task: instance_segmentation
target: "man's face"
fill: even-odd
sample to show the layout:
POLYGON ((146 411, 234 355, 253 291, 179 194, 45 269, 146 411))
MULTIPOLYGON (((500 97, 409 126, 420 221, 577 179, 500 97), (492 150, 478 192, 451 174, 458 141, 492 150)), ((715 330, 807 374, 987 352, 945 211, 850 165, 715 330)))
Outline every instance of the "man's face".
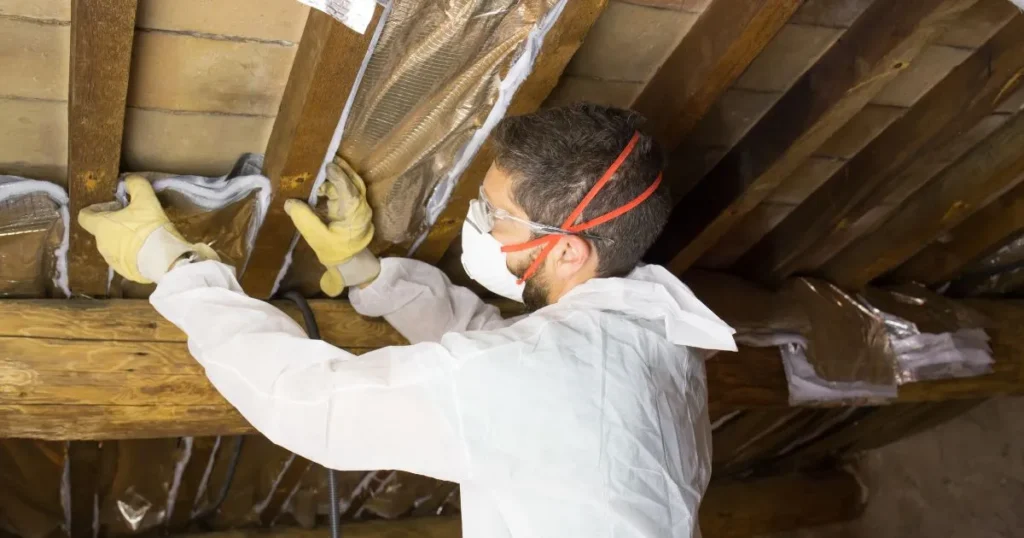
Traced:
MULTIPOLYGON (((492 205, 507 212, 514 217, 526 220, 532 220, 512 198, 512 177, 492 164, 485 177, 483 187, 485 195, 492 205)), ((547 273, 548 263, 547 258, 539 270, 526 283, 523 296, 526 306, 532 310, 545 306, 550 303, 550 277, 547 273)), ((510 245, 523 243, 533 239, 530 229, 522 223, 509 219, 496 219, 491 233, 495 239, 503 245, 510 245)), ((507 253, 507 262, 509 270, 516 276, 521 278, 540 251, 541 246, 530 250, 507 253)))

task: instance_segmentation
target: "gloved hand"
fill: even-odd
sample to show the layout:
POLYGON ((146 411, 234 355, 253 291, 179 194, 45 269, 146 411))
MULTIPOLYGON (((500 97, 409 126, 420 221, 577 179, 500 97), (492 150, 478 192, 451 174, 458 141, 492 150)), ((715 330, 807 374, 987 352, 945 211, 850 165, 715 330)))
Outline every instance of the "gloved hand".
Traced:
POLYGON ((327 197, 328 221, 326 226, 305 202, 293 199, 285 202, 284 209, 300 233, 314 251, 326 270, 320 281, 321 289, 329 297, 336 297, 348 286, 364 284, 376 278, 380 270, 379 260, 367 248, 373 237, 372 211, 366 199, 364 181, 341 157, 336 157, 326 170, 326 180, 320 188, 320 194, 327 197))
POLYGON ((158 282, 177 260, 187 253, 195 253, 204 259, 220 260, 218 256, 207 244, 192 244, 185 241, 170 222, 161 206, 149 181, 140 176, 130 176, 125 180, 130 202, 124 209, 118 202, 96 204, 80 210, 77 221, 87 232, 95 236, 98 249, 105 260, 117 273, 131 281, 141 283, 158 282))

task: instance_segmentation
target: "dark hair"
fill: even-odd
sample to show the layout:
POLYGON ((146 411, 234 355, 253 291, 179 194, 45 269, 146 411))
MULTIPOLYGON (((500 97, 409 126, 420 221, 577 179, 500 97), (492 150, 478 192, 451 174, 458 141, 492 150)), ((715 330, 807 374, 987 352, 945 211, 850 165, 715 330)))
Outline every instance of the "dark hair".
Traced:
MULTIPOLYGON (((581 103, 565 107, 546 109, 532 114, 505 118, 496 127, 492 137, 496 152, 495 162, 497 167, 512 177, 512 197, 532 220, 547 225, 560 226, 626 146, 644 119, 634 112, 598 105, 581 103)), ((665 183, 635 209, 587 231, 614 241, 591 240, 599 259, 598 277, 623 276, 633 269, 662 230, 671 211, 671 201, 665 183)), ((580 221, 588 221, 628 203, 648 188, 664 167, 664 155, 659 145, 648 135, 642 134, 637 144, 615 175, 586 208, 580 221)))

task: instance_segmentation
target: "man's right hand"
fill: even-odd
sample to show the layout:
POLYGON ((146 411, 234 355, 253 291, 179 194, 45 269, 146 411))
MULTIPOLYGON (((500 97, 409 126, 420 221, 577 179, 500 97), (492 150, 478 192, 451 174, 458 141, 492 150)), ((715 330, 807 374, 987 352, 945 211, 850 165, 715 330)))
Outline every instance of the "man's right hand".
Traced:
POLYGON ((314 251, 326 270, 320 281, 322 291, 329 296, 336 297, 347 286, 366 284, 376 278, 380 270, 379 261, 367 248, 373 237, 372 211, 366 199, 364 181, 341 157, 336 157, 333 163, 327 166, 326 182, 321 186, 321 194, 328 198, 328 224, 324 223, 307 204, 299 200, 289 200, 285 202, 284 209, 302 236, 314 251))

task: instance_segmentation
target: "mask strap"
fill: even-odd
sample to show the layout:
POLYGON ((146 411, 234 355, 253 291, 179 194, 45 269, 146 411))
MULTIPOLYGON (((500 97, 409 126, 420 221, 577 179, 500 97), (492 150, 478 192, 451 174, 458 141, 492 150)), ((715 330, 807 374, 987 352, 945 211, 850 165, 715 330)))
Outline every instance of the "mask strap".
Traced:
MULTIPOLYGON (((639 140, 640 133, 636 131, 625 148, 560 227, 570 232, 580 232, 602 224, 620 216, 636 207, 654 193, 662 180, 661 172, 650 187, 628 203, 593 219, 579 224, 573 224, 582 214, 585 209, 610 180, 634 149, 639 140)), ((527 250, 543 245, 544 247, 516 284, 521 284, 531 277, 539 268, 542 262, 553 249, 563 234, 549 234, 527 242, 502 247, 501 251, 506 253, 527 250)))

